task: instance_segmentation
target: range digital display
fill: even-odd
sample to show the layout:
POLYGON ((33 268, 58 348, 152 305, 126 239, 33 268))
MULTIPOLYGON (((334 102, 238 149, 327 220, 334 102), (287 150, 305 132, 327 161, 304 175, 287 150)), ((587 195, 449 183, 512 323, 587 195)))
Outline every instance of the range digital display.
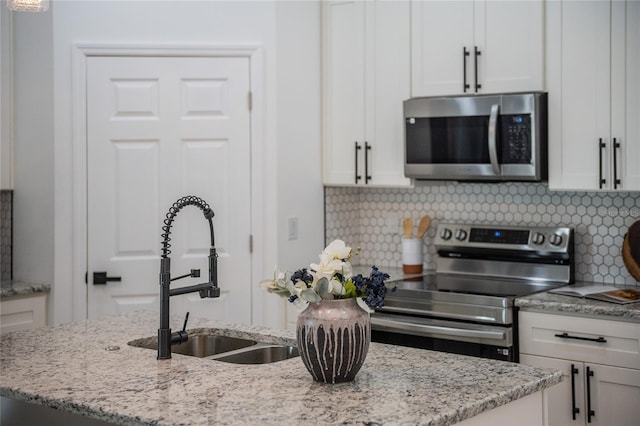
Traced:
POLYGON ((524 245, 528 244, 530 231, 526 230, 496 229, 497 228, 471 228, 469 239, 470 242, 484 243, 513 244, 524 245))

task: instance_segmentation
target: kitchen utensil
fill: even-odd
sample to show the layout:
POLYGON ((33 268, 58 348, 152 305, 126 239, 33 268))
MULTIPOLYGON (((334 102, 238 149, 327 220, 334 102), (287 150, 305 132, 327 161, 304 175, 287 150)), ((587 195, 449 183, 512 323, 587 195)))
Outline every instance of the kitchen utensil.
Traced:
POLYGON ((412 238, 413 230, 413 220, 410 218, 405 218, 402 223, 402 226, 405 238, 410 239, 412 238))
POLYGON ((429 215, 425 215, 420 221, 418 227, 418 233, 417 237, 418 239, 422 239, 428 230, 431 222, 431 219, 429 215))

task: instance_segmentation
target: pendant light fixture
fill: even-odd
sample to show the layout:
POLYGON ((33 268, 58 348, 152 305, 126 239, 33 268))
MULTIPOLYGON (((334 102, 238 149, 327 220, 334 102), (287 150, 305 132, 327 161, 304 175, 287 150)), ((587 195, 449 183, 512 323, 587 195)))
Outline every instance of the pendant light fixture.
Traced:
POLYGON ((13 11, 34 12, 46 12, 49 8, 49 0, 7 0, 7 5, 8 9, 13 11))

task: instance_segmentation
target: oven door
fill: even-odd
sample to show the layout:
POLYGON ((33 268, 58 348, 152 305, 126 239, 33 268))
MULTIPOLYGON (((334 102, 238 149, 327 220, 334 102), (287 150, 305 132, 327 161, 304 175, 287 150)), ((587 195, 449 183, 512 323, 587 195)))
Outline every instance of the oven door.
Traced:
POLYGON ((371 315, 372 331, 372 341, 460 354, 517 362, 517 351, 514 346, 513 326, 496 326, 421 317, 381 313, 377 312, 371 315))

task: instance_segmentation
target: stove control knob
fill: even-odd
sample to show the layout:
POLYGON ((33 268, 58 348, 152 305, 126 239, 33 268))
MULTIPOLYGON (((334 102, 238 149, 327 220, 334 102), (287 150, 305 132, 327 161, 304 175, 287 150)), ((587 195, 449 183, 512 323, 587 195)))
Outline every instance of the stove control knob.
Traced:
POLYGON ((532 238, 532 243, 536 245, 541 245, 544 243, 545 239, 544 235, 543 234, 538 232, 539 233, 535 233, 532 238))
POLYGON ((451 230, 447 228, 442 229, 442 230, 440 235, 443 240, 448 240, 451 238, 452 234, 451 230))
POLYGON ((549 239, 550 244, 554 246, 558 246, 562 244, 563 240, 562 236, 556 233, 555 233, 551 235, 549 239))
POLYGON ((460 241, 462 241, 466 239, 467 233, 466 231, 462 229, 458 229, 455 233, 455 238, 460 241))

